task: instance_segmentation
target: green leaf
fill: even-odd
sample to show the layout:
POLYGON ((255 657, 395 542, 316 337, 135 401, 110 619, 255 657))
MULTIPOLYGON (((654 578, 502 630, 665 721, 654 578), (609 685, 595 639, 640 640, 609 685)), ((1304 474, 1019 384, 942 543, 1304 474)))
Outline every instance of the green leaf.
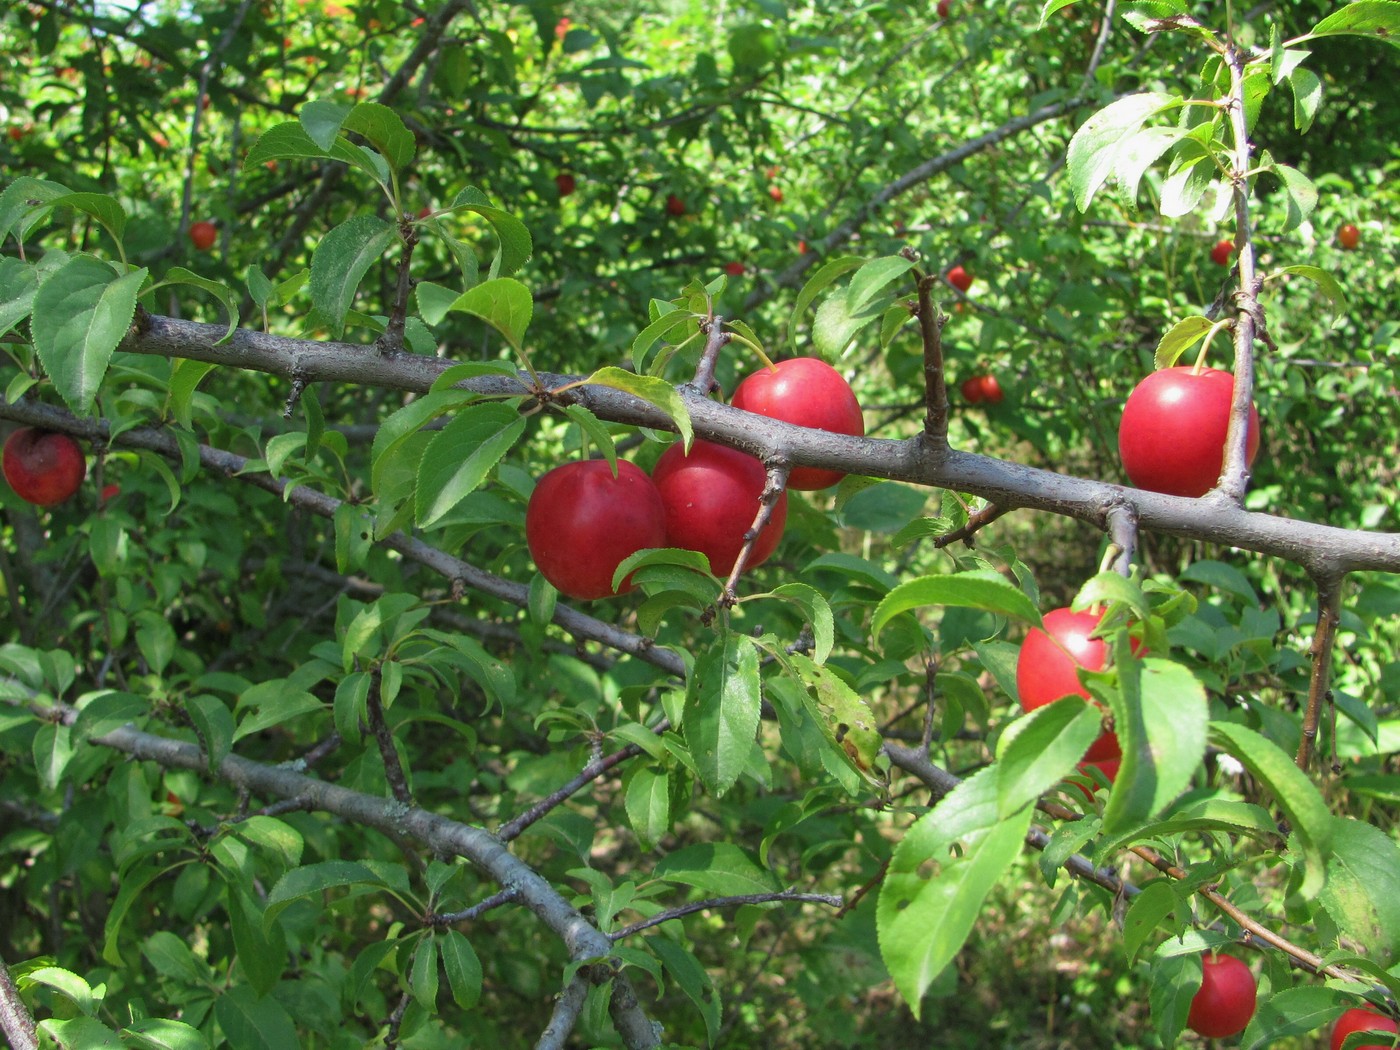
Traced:
POLYGON ((434 392, 418 397, 388 417, 379 427, 371 447, 371 487, 377 495, 383 490, 385 472, 394 462, 394 453, 426 424, 464 403, 475 399, 477 395, 465 390, 455 389, 434 392))
POLYGON ((47 202, 50 207, 71 207, 92 217, 105 228, 117 245, 121 245, 128 219, 125 210, 117 200, 109 195, 89 192, 74 192, 57 197, 47 202))
POLYGON ((380 876, 363 864, 351 861, 331 860, 293 869, 285 873, 274 886, 268 896, 264 917, 264 924, 271 924, 285 907, 302 898, 316 896, 333 889, 363 885, 382 887, 384 883, 380 876))
POLYGON ((450 210, 473 212, 488 220, 495 230, 500 246, 490 270, 490 277, 496 278, 516 273, 531 257, 533 250, 532 239, 528 229, 518 218, 503 210, 492 206, 481 192, 472 188, 467 188, 457 194, 450 206, 450 210))
POLYGON ((992 570, 972 570, 955 574, 928 576, 906 582, 894 588, 877 606, 871 624, 872 641, 877 640, 882 630, 895 616, 912 609, 930 605, 967 607, 1010 616, 1039 626, 1042 621, 1036 606, 1025 593, 992 570))
POLYGON ((1289 75, 1288 82, 1294 97, 1294 121, 1296 129, 1301 133, 1306 133, 1311 126, 1321 106, 1323 94, 1322 80, 1316 75, 1306 68, 1298 68, 1289 75))
POLYGON ((252 709, 240 720, 233 737, 234 743, 249 735, 286 722, 306 714, 325 710, 325 704, 311 693, 290 687, 286 680, 278 679, 257 684, 246 691, 239 698, 238 709, 252 709))
POLYGON ((1153 960, 1150 997, 1150 1009, 1156 1032, 1163 1046, 1174 1047, 1178 1045, 1178 1039, 1186 1023, 1192 1001, 1202 983, 1202 968, 1199 954, 1157 955, 1153 960))
POLYGON ((1338 35, 1358 35, 1378 39, 1393 46, 1400 46, 1400 3, 1395 0, 1356 0, 1342 6, 1316 24, 1308 34, 1293 43, 1299 43, 1304 40, 1338 35))
POLYGON ((823 264, 802 288, 798 295, 789 320, 785 340, 792 351, 797 351, 796 332, 804 314, 820 293, 845 274, 860 267, 867 260, 858 256, 842 256, 823 264))
POLYGON ((319 149, 330 151, 336 142, 346 117, 353 108, 352 104, 325 99, 315 99, 302 106, 298 113, 299 122, 302 128, 319 149))
POLYGON ((675 423, 687 453, 693 440, 693 429, 688 409, 674 386, 660 378, 640 375, 614 366, 606 366, 597 370, 585 380, 585 384, 602 386, 626 392, 660 409, 675 423))
POLYGON ((132 1023, 121 1030, 122 1044, 149 1050, 208 1050, 210 1043, 201 1031, 181 1021, 158 1018, 146 1018, 132 1023))
POLYGON ((145 717, 150 711, 150 701, 129 693, 108 690, 78 701, 79 713, 71 728, 73 743, 82 743, 145 717))
POLYGON ((678 329, 683 329, 685 338, 695 335, 699 330, 699 319, 688 311, 672 309, 649 324, 633 339, 631 353, 634 369, 640 372, 642 363, 645 359, 647 354, 657 341, 667 339, 678 329))
POLYGON ((1343 288, 1339 281, 1329 272, 1314 266, 1300 264, 1285 267, 1279 272, 1303 277, 1315 283, 1333 308, 1333 326, 1337 323, 1347 308, 1348 302, 1343 288))
POLYGON ((16 258, 0 258, 0 335, 4 334, 17 325, 30 315, 35 295, 39 286, 38 271, 34 267, 16 258))
POLYGON ((877 925, 882 958, 895 984, 916 1018, 920 1016, 923 994, 963 947, 986 897, 1020 853, 1032 818, 1030 806, 1006 818, 999 813, 999 768, 992 765, 961 784, 911 826, 893 852, 877 905, 877 925))
POLYGON ((625 803, 628 819, 643 849, 652 850, 663 836, 670 831, 670 776, 665 770, 657 771, 640 766, 631 776, 626 786, 625 803))
MULTIPOLYGON (((1097 192, 1117 170, 1121 160, 1131 162, 1136 154, 1131 142, 1147 120, 1176 102, 1175 96, 1159 92, 1145 92, 1119 99, 1093 115, 1076 131, 1069 145, 1067 159, 1070 178, 1077 205, 1082 212, 1086 210, 1097 192)), ((1155 148, 1159 143, 1151 141, 1143 145, 1155 148)))
POLYGON ((464 1010, 472 1010, 479 1001, 483 983, 483 969, 478 957, 467 937, 455 929, 447 928, 440 937, 440 951, 450 990, 455 1003, 464 1010))
POLYGON ((830 360, 840 357, 860 332, 878 320, 888 305, 882 302, 869 303, 858 312, 850 310, 845 296, 835 292, 824 301, 817 311, 812 326, 812 343, 824 358, 830 360))
POLYGON ((435 1013, 439 984, 437 944, 434 935, 428 934, 421 939, 413 956, 409 976, 409 984, 413 997, 420 1006, 431 1013, 435 1013))
POLYGON ((34 298, 31 329, 37 354, 61 397, 76 414, 85 415, 92 406, 115 349, 127 333, 134 316, 139 291, 148 273, 143 267, 119 277, 111 266, 85 254, 73 257, 38 288, 34 298))
POLYGON ((1332 989, 1319 986, 1301 986, 1283 989, 1267 997, 1261 997, 1257 1004, 1255 1013, 1241 1037, 1240 1050, 1263 1050, 1288 1037, 1306 1036, 1334 1019, 1337 1014, 1337 995, 1332 989))
POLYGON ((526 421, 513 406, 499 403, 485 403, 466 406, 429 441, 420 462, 415 499, 415 515, 420 527, 429 528, 477 489, 524 432, 526 421))
POLYGON ((37 984, 52 988, 68 999, 82 1014, 90 1016, 96 1012, 99 1004, 89 983, 82 977, 65 969, 51 966, 42 966, 24 973, 19 983, 21 990, 37 984))
POLYGON ((782 887, 772 871, 758 865, 745 851, 730 843, 695 843, 665 856, 654 866, 653 877, 669 882, 694 887, 707 897, 715 897, 777 893, 782 887))
POLYGON ((877 721, 869 707, 859 694, 829 667, 819 665, 801 654, 793 653, 788 658, 801 677, 815 706, 813 713, 819 727, 830 745, 843 756, 846 762, 870 782, 877 781, 873 764, 883 745, 877 721))
POLYGON ((1333 822, 1333 852, 1327 863, 1327 879, 1318 899, 1345 934, 1358 943, 1365 944, 1370 952, 1392 960, 1400 948, 1400 848, 1379 828, 1356 820, 1338 817, 1333 822))
POLYGON ((214 296, 225 308, 228 319, 225 334, 216 345, 226 342, 231 338, 237 326, 239 313, 238 302, 231 289, 224 283, 203 277, 182 266, 174 266, 167 271, 157 285, 153 286, 152 290, 170 285, 184 285, 196 287, 214 296))
POLYGON ((1133 898, 1124 917, 1123 928, 1123 945, 1129 960, 1134 959, 1144 944, 1153 937, 1164 919, 1180 910, 1182 902, 1172 882, 1163 879, 1144 885, 1137 896, 1133 898))
POLYGON ((1311 215, 1318 202, 1318 192, 1315 184, 1301 171, 1288 165, 1274 163, 1268 168, 1282 183, 1286 192, 1287 206, 1287 214, 1285 222, 1279 232, 1286 233, 1297 228, 1311 215))
MULTIPOLYGON (((199 385, 206 376, 218 367, 214 363, 184 359, 177 359, 174 363, 171 379, 169 384, 167 404, 171 415, 185 428, 193 429, 192 405, 199 385)), ((231 312, 231 318, 236 316, 236 312, 231 312)))
POLYGON ((413 161, 416 151, 414 135, 407 129, 402 120, 392 109, 377 102, 368 101, 356 104, 344 118, 342 130, 360 134, 374 146, 396 172, 401 171, 413 161))
POLYGON ((1104 811, 1104 831, 1110 834, 1146 820, 1163 810, 1189 785, 1205 753, 1209 709, 1203 686, 1186 667, 1159 658, 1135 659, 1126 634, 1118 634, 1115 661, 1119 688, 1109 696, 1123 755, 1120 769, 1104 811))
POLYGON ((1065 697, 1015 720, 997 741, 997 760, 1001 767, 998 783, 998 808, 1002 816, 1009 816, 1034 801, 1072 771, 1101 733, 1102 711, 1077 697, 1065 697))
POLYGON ((214 1001, 214 1014, 232 1050, 282 1050, 301 1045, 292 1018, 277 999, 270 996, 259 999, 248 986, 234 985, 217 996, 214 1001))
POLYGON ((64 1050, 124 1050, 116 1033, 95 1019, 88 1017, 78 1017, 65 1020, 47 1019, 40 1022, 38 1026, 39 1030, 51 1035, 64 1050))
POLYGON ((1159 370, 1173 366, 1183 353, 1199 342, 1213 326, 1213 322, 1202 316, 1192 316, 1176 322, 1158 343, 1154 358, 1154 368, 1159 370))
POLYGON ((452 303, 450 310, 467 313, 482 319, 502 333, 513 348, 518 352, 522 351, 524 334, 533 314, 533 300, 529 291, 523 284, 511 278, 497 278, 485 282, 465 292, 452 303))
POLYGON ((877 296, 886 286, 906 273, 914 266, 914 261, 901 256, 890 256, 875 259, 863 265, 853 276, 847 289, 846 303, 849 313, 857 314, 877 296))
POLYGON ((288 121, 269 128, 253 145, 243 162, 244 170, 250 170, 273 159, 334 159, 358 168, 385 185, 390 181, 387 170, 381 170, 383 162, 376 164, 377 157, 339 137, 327 149, 320 146, 297 121, 288 121))
POLYGON ((746 637, 726 632, 698 657, 687 681, 682 730, 702 781, 713 795, 722 796, 735 782, 747 764, 753 746, 759 718, 761 698, 758 653, 751 640, 746 637))
POLYGON ((267 995, 280 979, 287 960, 287 947, 281 926, 278 922, 264 923, 262 910, 240 885, 230 882, 227 894, 227 913, 237 959, 249 984, 260 997, 267 995))
POLYGON ((36 769, 44 785, 51 789, 57 786, 74 754, 74 750, 70 727, 66 725, 47 723, 40 726, 34 736, 31 749, 36 769))
POLYGON ((13 233, 18 241, 23 242, 35 226, 44 220, 51 211, 48 202, 71 193, 67 187, 59 183, 22 175, 9 184, 0 195, 0 243, 13 233))
POLYGON ((813 633, 813 660, 818 666, 825 663, 834 645, 834 618, 829 604, 825 596, 815 588, 803 583, 789 583, 778 586, 771 592, 773 596, 795 603, 803 610, 813 633))
POLYGON ((320 241, 313 253, 308 291, 313 305, 330 324, 333 337, 339 339, 343 333, 346 317, 354 300, 361 281, 371 266, 382 258, 399 237, 395 226, 369 214, 358 214, 329 231, 320 241))
POLYGON ((664 936, 647 937, 645 943, 655 953, 675 982, 700 1011, 706 1027, 708 1044, 713 1046, 720 1030, 721 1016, 721 1000, 719 991, 707 972, 691 952, 664 936))
POLYGON ((1327 859, 1330 853, 1334 821, 1326 802, 1312 782, 1280 748, 1264 736, 1242 725, 1218 721, 1210 723, 1210 743, 1237 758, 1272 795, 1287 817, 1303 855, 1304 877, 1299 892, 1303 899, 1310 900, 1317 896, 1325 883, 1327 859))

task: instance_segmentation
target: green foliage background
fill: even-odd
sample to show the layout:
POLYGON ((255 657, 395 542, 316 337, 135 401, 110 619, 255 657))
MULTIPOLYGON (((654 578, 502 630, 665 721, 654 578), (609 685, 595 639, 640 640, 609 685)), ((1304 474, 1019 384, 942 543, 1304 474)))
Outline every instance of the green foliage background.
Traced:
MULTIPOLYGON (((1107 191, 1080 214, 1063 163, 1074 128, 1118 93, 1200 90, 1201 50, 1184 34, 1139 35, 1115 18, 1093 64, 1106 11, 1081 2, 1050 15, 1017 3, 932 5, 479 3, 457 13, 396 3, 198 3, 13 6, 0 15, 0 170, 115 197, 127 212, 123 257, 161 282, 186 269, 228 287, 244 326, 296 339, 329 340, 340 321, 313 307, 317 252, 351 216, 419 216, 414 278, 458 292, 500 260, 516 227, 451 205, 470 186, 529 230, 531 253, 514 274, 534 299, 524 346, 535 369, 580 375, 633 362, 633 341, 662 303, 691 303, 735 261, 744 271, 712 286, 715 312, 745 322, 771 353, 821 353, 854 380, 871 437, 908 438, 923 427, 923 353, 912 324, 883 345, 869 329, 847 344, 818 309, 788 328, 800 287, 828 259, 914 251, 929 273, 962 264, 977 280, 966 298, 942 286, 949 383, 991 372, 1007 392, 1000 405, 952 404, 953 445, 1057 472, 1123 483, 1114 440, 1120 408, 1168 327, 1231 291, 1208 249, 1235 230, 1202 210, 1169 222, 1154 211, 1162 173, 1150 172, 1135 200, 1107 191), (261 135, 313 102, 381 99, 404 120, 417 151, 388 198, 361 174, 315 159, 244 160, 261 135), (215 249, 196 253, 183 233, 196 220, 220 227, 215 249), (1054 116, 955 154, 1044 106, 1054 116)), ((0 706, 0 949, 36 1014, 77 1046, 111 1028, 141 1046, 144 1019, 180 1019, 202 1036, 174 1046, 381 1046, 398 1003, 402 1047, 533 1045, 570 958, 523 907, 501 906, 458 926, 469 948, 423 919, 472 907, 500 888, 474 868, 404 851, 388 836, 294 808, 233 821, 265 805, 226 782, 81 743, 126 722, 207 745, 238 727, 232 750, 267 764, 296 761, 340 730, 316 774, 379 798, 390 791, 383 759, 354 716, 385 673, 403 675, 386 713, 419 805, 467 824, 499 828, 682 703, 680 685, 660 669, 559 632, 523 541, 531 479, 597 441, 569 417, 538 414, 486 485, 420 534, 434 546, 533 590, 528 608, 467 591, 363 537, 393 519, 428 434, 372 486, 373 435, 406 397, 373 384, 313 383, 287 418, 289 384, 258 373, 117 351, 95 406, 115 431, 160 422, 185 445, 184 464, 116 447, 94 450, 93 479, 76 501, 43 516, 2 493, 6 700, 106 698, 72 737, 0 706), (348 502, 333 524, 197 465, 195 439, 348 502), (284 888, 310 866, 316 892, 284 888)), ((930 802, 925 786, 898 774, 880 790, 840 763, 773 665, 811 616, 779 595, 737 607, 731 638, 760 634, 770 718, 732 791, 712 794, 659 742, 530 826, 511 846, 606 932, 691 899, 794 887, 857 901, 847 912, 796 903, 695 912, 627 939, 629 972, 676 1046, 1164 1046, 1159 996, 1188 982, 1152 950, 1193 924, 1189 896, 1165 911, 1147 949, 1124 948, 1122 901, 1062 874, 1049 888, 1029 853, 994 888, 966 947, 934 981, 917 1020, 895 990, 877 941, 876 896, 893 848, 930 802)), ((1269 98, 1253 137, 1317 184, 1317 209, 1293 230, 1277 180, 1259 178, 1251 198, 1262 268, 1310 264, 1334 273, 1348 297, 1338 310, 1306 280, 1272 282, 1263 296, 1275 349, 1261 355, 1256 401, 1266 424, 1247 507, 1348 528, 1396 531, 1397 373, 1394 49, 1342 36, 1314 48, 1325 102, 1304 136, 1281 89, 1269 98), (1362 228, 1360 251, 1340 251, 1333 233, 1345 221, 1362 228)), ((928 666, 939 671, 934 762, 966 777, 989 764, 1017 708, 1006 671, 1024 625, 980 605, 898 615, 873 643, 870 612, 902 580, 992 567, 1045 609, 1067 604, 1100 564, 1105 539, 1071 518, 1021 511, 942 551, 900 533, 923 515, 964 523, 970 501, 893 481, 796 495, 780 552, 742 583, 750 596, 796 581, 816 587, 834 612, 832 674, 868 702, 886 740, 920 740, 928 666)), ((1297 744, 1316 597, 1305 573, 1285 563, 1148 533, 1140 560, 1171 657, 1191 668, 1219 721, 1250 725, 1291 755, 1297 744)), ((1320 794, 1392 886, 1400 733, 1400 585, 1383 575, 1349 580, 1334 682, 1340 719, 1323 724, 1320 794)), ((1391 968, 1400 928, 1388 922, 1361 948, 1338 900, 1304 913, 1277 842, 1214 831, 1152 840, 1251 915, 1325 952, 1341 944, 1391 968)), ((465 362, 515 363, 505 339, 473 312, 408 322, 408 348, 465 362)), ((715 634, 684 601, 652 622, 626 599, 587 610, 704 661, 715 634)), ((370 349, 394 300, 397 256, 386 251, 361 280, 342 337, 370 349)), ((117 258, 116 243, 81 209, 64 209, 26 239, 27 261, 61 250, 117 258)), ((1236 773, 1213 752, 1191 775, 1187 802, 1271 803, 1270 777, 1236 773)), ((185 282, 143 296, 150 313, 225 324, 229 304, 185 282)), ((584 1006, 575 1046, 619 1045, 600 984, 584 1006)), ((0 373, 13 403, 41 371, 17 334, 0 373)), ((1263 993, 1322 989, 1271 953, 1257 965, 1263 993)), ((1304 32, 1332 7, 1282 2, 1269 14, 1287 36, 1304 32)), ((716 375, 728 392, 759 360, 732 342, 716 375)), ((663 446, 608 425, 627 455, 649 467, 663 446)), ((688 379, 699 342, 680 349, 664 378, 688 379)), ((1153 872, 1123 856, 1094 858, 1142 881, 1153 872)), ((1075 789, 1057 789, 1059 803, 1101 816, 1075 789)), ((1343 1002, 1289 1013, 1326 1022, 1343 1002)), ((1196 17, 1223 26, 1227 5, 1210 3, 1196 17)), ((1267 18, 1239 35, 1266 48, 1267 18)))

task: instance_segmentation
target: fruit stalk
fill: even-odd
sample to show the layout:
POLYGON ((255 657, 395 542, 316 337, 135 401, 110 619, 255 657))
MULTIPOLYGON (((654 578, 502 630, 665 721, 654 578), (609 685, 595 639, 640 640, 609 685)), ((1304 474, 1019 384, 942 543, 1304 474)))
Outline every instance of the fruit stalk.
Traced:
MULTIPOLYGON (((1295 760, 1299 769, 1307 772, 1312 762, 1316 739, 1319 729, 1323 698, 1329 698, 1331 655, 1341 617, 1341 576, 1324 577, 1314 576, 1314 583, 1318 592, 1319 617, 1309 655, 1312 662, 1307 703, 1299 745, 1295 760)), ((1334 767, 1336 746, 1335 732, 1332 743, 1334 767)))
POLYGON ((759 509, 753 523, 745 533, 743 545, 726 580, 719 604, 727 609, 738 603, 737 582, 747 565, 757 540, 773 517, 778 501, 786 491, 787 479, 792 467, 786 463, 767 464, 767 479, 760 501, 759 509))

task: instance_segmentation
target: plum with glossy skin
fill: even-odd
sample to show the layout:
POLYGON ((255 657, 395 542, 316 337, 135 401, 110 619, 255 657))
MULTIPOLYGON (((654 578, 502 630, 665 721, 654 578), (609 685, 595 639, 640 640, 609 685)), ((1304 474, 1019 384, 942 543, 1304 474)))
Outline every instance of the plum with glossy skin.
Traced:
POLYGON ((70 435, 24 427, 16 430, 6 439, 0 459, 5 479, 20 498, 32 504, 45 507, 61 503, 73 496, 86 476, 86 462, 78 444, 70 435))
POLYGON ((1257 990, 1255 979, 1247 964, 1232 955, 1204 956, 1202 985, 1191 1002, 1187 1025, 1193 1031, 1209 1038, 1224 1038, 1237 1034, 1246 1028, 1255 1011, 1257 990))
MULTIPOLYGON (((853 436, 864 436, 865 428, 860 404, 845 379, 831 366, 816 358, 802 357, 780 361, 771 369, 766 366, 746 377, 735 390, 731 403, 733 407, 800 426, 853 436)), ((789 489, 808 491, 826 488, 842 480, 843 472, 808 466, 792 468, 788 481, 789 489)))
POLYGON ((606 460, 588 460, 564 464, 547 472, 538 481, 526 509, 526 534, 528 547, 541 574, 562 593, 574 599, 590 600, 627 592, 633 587, 629 576, 615 592, 611 581, 619 563, 640 549, 666 547, 665 511, 653 480, 637 465, 619 459, 616 478, 606 460))
MULTIPOLYGON (((1176 366, 1156 371, 1142 380, 1127 398, 1119 429, 1119 451, 1124 468, 1135 487, 1165 494, 1199 498, 1215 486, 1223 466, 1233 386, 1233 374, 1213 369, 1176 366)), ((1259 446, 1259 418, 1252 404, 1248 418, 1247 462, 1252 464, 1259 446)))
MULTIPOLYGON (((733 568, 744 543, 744 537, 758 513, 760 498, 766 485, 766 471, 760 460, 735 449, 696 439, 687 455, 679 442, 667 449, 657 462, 652 475, 664 508, 667 545, 706 554, 713 574, 726 577, 733 568)), ((772 554, 782 536, 787 514, 787 492, 780 494, 769 521, 756 540, 745 568, 756 568, 772 554)))

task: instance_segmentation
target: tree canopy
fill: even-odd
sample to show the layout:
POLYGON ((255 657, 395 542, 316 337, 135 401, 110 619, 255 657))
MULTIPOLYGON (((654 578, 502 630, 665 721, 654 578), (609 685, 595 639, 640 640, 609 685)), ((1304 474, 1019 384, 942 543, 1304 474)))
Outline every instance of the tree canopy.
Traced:
POLYGON ((0 418, 6 437, 0 535, 0 1028, 15 1047, 273 1048, 988 1046, 1319 1045, 1338 1018, 1384 1026, 1400 994, 1400 654, 1396 276, 1395 1, 1293 2, 1247 12, 1228 2, 933 4, 324 3, 314 0, 76 5, 43 0, 0 11, 0 418), (781 387, 793 359, 824 361, 781 387))

